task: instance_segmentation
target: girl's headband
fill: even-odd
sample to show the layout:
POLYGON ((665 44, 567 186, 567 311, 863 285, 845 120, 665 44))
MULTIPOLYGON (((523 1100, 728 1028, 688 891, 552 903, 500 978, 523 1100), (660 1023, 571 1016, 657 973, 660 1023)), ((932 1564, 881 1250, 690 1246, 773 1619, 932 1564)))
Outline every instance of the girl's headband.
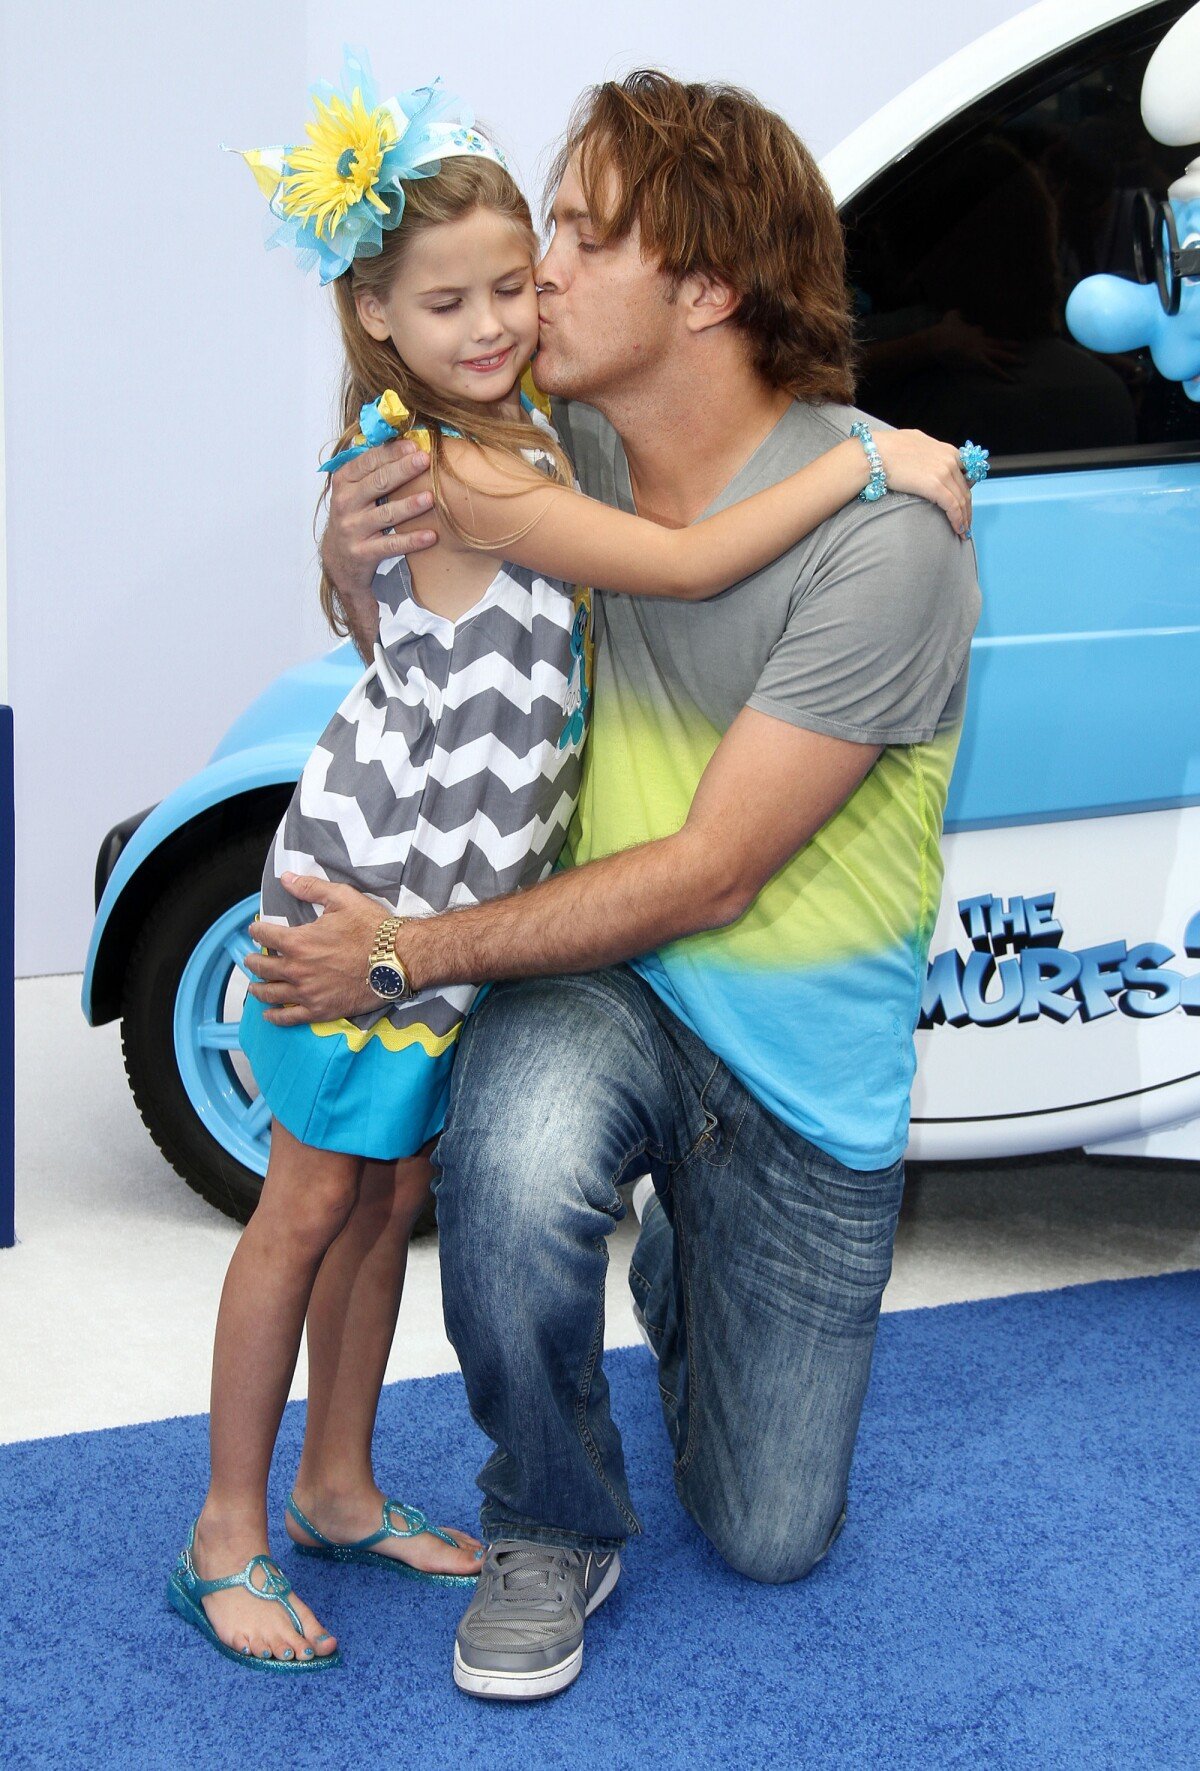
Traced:
POLYGON ((311 88, 316 118, 306 125, 307 145, 241 151, 280 225, 268 234, 266 246, 292 245, 304 272, 318 265, 322 285, 345 273, 355 258, 379 255, 384 234, 400 224, 406 203, 401 182, 437 174, 442 160, 454 156, 482 156, 508 170, 501 151, 474 127, 472 114, 462 101, 445 91, 439 82, 378 102, 366 54, 345 49, 341 91, 322 81, 311 88))

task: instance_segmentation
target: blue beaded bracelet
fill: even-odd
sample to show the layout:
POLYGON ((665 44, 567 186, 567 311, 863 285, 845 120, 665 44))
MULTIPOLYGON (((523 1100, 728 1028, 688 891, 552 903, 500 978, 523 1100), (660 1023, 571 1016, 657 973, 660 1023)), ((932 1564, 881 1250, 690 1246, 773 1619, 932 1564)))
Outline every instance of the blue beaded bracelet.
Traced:
POLYGON ((985 479, 989 471, 989 450, 968 440, 958 451, 960 463, 968 483, 972 487, 985 479))
POLYGON ((861 442, 868 459, 870 470, 869 484, 858 494, 859 501, 873 502, 883 497, 887 491, 886 475, 882 460, 869 427, 860 420, 851 425, 851 434, 861 442))

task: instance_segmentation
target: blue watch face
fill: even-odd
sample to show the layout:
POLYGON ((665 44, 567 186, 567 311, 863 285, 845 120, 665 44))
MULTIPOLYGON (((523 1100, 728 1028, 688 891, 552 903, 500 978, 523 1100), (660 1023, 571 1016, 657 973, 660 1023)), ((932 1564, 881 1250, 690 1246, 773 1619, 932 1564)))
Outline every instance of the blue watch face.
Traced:
POLYGON ((368 976, 370 987, 380 996, 391 999, 400 998, 406 991, 406 981, 402 974, 395 968, 386 964, 379 964, 370 969, 368 976))

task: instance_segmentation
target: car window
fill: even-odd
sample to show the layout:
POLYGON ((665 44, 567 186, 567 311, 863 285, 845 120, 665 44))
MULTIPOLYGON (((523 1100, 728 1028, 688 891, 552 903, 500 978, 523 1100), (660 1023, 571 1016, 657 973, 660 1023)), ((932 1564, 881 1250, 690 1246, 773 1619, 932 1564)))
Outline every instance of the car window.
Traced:
POLYGON ((1200 406, 1156 372, 1147 350, 1103 357, 1075 343, 1063 324, 1065 302, 1075 284, 1091 273, 1134 274, 1131 211, 1140 188, 1162 196, 1200 148, 1162 147, 1147 134, 1140 115, 1141 80, 1152 51, 1192 0, 1171 0, 1103 30, 1027 72, 939 130, 856 197, 844 212, 860 352, 858 404, 891 423, 987 444, 1002 470, 1084 465, 1089 451, 1115 462, 1200 456, 1200 406))

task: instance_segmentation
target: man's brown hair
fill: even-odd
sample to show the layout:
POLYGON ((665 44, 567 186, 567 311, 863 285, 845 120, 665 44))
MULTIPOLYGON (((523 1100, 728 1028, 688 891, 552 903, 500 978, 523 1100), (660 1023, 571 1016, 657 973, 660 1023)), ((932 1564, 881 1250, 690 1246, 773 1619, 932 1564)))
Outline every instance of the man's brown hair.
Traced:
POLYGON ((719 84, 684 84, 657 70, 639 70, 586 91, 576 108, 549 178, 552 193, 575 155, 592 225, 600 242, 622 239, 637 223, 643 253, 673 279, 704 273, 728 283, 741 298, 731 323, 746 335, 754 365, 769 383, 804 401, 850 402, 854 392, 852 336, 843 233, 831 192, 811 154, 787 124, 746 91, 719 84))

